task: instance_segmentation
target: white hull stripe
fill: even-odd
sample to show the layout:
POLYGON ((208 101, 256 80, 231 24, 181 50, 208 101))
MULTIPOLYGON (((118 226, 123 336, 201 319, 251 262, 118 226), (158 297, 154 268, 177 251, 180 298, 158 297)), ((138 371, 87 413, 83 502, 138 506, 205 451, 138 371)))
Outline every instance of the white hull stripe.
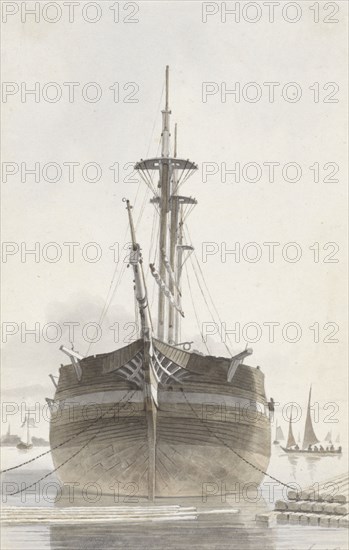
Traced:
MULTIPOLYGON (((186 392, 185 396, 181 393, 176 391, 166 392, 158 390, 158 398, 161 408, 161 404, 186 404, 188 402, 193 405, 222 406, 245 409, 249 411, 257 411, 263 414, 267 415, 267 407, 262 403, 241 397, 214 394, 186 392)), ((126 406, 126 402, 141 403, 144 401, 144 396, 142 391, 136 391, 128 401, 127 398, 128 391, 118 390, 113 390, 109 391, 97 392, 82 395, 78 397, 54 401, 61 408, 69 407, 73 405, 78 406, 83 406, 93 404, 103 404, 110 405, 120 403, 120 407, 126 406)))

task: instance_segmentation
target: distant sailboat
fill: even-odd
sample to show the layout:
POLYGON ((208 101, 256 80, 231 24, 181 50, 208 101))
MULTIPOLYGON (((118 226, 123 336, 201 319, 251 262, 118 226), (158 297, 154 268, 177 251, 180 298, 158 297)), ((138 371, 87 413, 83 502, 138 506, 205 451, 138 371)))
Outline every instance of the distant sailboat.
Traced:
POLYGON ((287 438, 286 448, 289 449, 295 446, 296 446, 296 440, 295 440, 292 428, 292 416, 293 408, 292 406, 291 411, 289 422, 288 439, 287 438))
POLYGON ((26 415, 21 427, 25 427, 26 425, 26 442, 20 441, 17 445, 17 449, 26 451, 30 449, 34 446, 31 442, 30 433, 30 427, 34 428, 35 427, 35 423, 34 419, 30 417, 30 413, 29 411, 26 415))
POLYGON ((11 433, 11 429, 10 424, 8 426, 7 433, 1 437, 0 444, 2 446, 14 447, 15 446, 20 442, 20 437, 11 433))
POLYGON ((332 444, 332 433, 333 432, 329 431, 326 436, 325 439, 325 441, 331 444, 332 444))
POLYGON ((340 434, 338 434, 336 438, 335 442, 339 444, 340 442, 340 434))
MULTIPOLYGON (((292 408, 290 417, 288 438, 286 446, 281 448, 287 453, 298 454, 306 454, 320 456, 330 456, 336 454, 341 454, 341 446, 336 451, 334 448, 326 450, 321 447, 318 449, 317 447, 311 448, 319 442, 314 430, 311 415, 311 387, 310 387, 307 410, 307 411, 302 448, 301 450, 294 437, 292 429, 292 408)), ((324 440, 329 441, 328 437, 333 437, 330 431, 324 440)))
POLYGON ((274 445, 279 444, 280 440, 284 440, 285 439, 284 436, 282 429, 278 424, 276 421, 276 426, 275 439, 273 442, 274 445))
POLYGON ((315 433, 312 422, 311 413, 311 395, 312 389, 310 386, 309 394, 306 420, 302 448, 304 450, 310 450, 312 445, 320 442, 315 433))

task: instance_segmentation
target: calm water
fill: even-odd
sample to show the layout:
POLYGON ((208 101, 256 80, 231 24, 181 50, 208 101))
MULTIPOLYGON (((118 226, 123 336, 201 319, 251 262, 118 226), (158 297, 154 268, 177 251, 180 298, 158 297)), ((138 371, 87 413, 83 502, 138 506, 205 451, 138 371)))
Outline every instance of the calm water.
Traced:
MULTIPOLYGON (((64 550, 110 550, 119 548, 142 549, 215 549, 250 550, 349 550, 347 530, 289 526, 277 526, 269 528, 256 528, 255 515, 273 509, 275 499, 286 497, 286 490, 265 477, 261 492, 249 488, 242 494, 225 495, 230 488, 217 487, 216 495, 204 503, 185 500, 175 502, 182 505, 208 509, 218 506, 239 508, 239 514, 221 516, 201 516, 198 520, 159 522, 150 522, 139 524, 115 524, 111 523, 79 525, 37 525, 2 526, 2 550, 9 550, 64 550)), ((51 469, 52 465, 49 455, 23 468, 2 476, 3 506, 42 507, 89 505, 77 499, 71 504, 57 492, 58 484, 55 476, 50 476, 37 487, 30 489, 24 494, 11 497, 5 495, 23 484, 31 484, 51 469)), ((279 447, 274 447, 268 473, 287 483, 296 482, 304 486, 317 483, 347 471, 347 451, 340 457, 321 458, 289 458, 279 447)), ((2 448, 2 468, 10 467, 38 454, 37 449, 23 455, 15 449, 2 448)), ((114 504, 101 499, 89 504, 94 506, 114 504)), ((124 498, 120 498, 120 505, 130 505, 124 498)), ((167 504, 160 500, 157 505, 167 504)))

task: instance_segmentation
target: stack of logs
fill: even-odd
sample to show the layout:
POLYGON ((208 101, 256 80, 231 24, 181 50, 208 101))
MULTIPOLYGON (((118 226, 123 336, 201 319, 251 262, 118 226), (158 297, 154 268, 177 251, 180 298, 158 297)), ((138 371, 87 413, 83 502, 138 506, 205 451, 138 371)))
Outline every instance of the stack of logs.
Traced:
POLYGON ((109 522, 126 524, 127 523, 143 523, 154 522, 196 520, 202 516, 219 516, 229 514, 228 518, 232 515, 240 513, 237 509, 220 507, 212 509, 206 509, 198 510, 195 506, 166 505, 120 506, 101 507, 88 506, 84 507, 46 507, 1 507, 0 514, 1 522, 7 524, 77 524, 101 523, 105 524, 109 522))
POLYGON ((273 524, 287 524, 307 526, 336 527, 347 528, 349 524, 349 474, 347 473, 320 484, 317 488, 315 484, 311 487, 300 491, 292 490, 288 490, 287 501, 278 500, 275 502, 274 511, 256 516, 256 521, 261 525, 269 526, 273 524))

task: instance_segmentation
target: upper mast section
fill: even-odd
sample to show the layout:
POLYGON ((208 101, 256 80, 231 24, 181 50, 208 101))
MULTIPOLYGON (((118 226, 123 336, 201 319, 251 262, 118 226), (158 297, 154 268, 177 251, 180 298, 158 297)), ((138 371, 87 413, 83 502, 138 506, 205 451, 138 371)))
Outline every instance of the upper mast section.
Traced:
POLYGON ((169 111, 169 67, 167 64, 166 68, 165 81, 165 108, 162 112, 163 123, 162 130, 162 140, 161 157, 169 157, 170 151, 170 117, 171 111, 169 111))
POLYGON ((174 138, 174 156, 176 159, 177 155, 177 123, 175 123, 174 138))
MULTIPOLYGON (((166 65, 165 80, 165 107, 162 113, 161 156, 140 161, 134 166, 153 194, 151 201, 155 206, 158 212, 160 221, 158 251, 159 277, 163 288, 168 288, 172 297, 174 292, 173 282, 171 282, 168 271, 168 253, 171 252, 170 268, 174 274, 176 270, 175 254, 178 240, 178 214, 174 215, 174 211, 179 212, 177 203, 190 204, 197 201, 178 196, 179 187, 186 181, 197 168, 196 164, 187 159, 177 158, 177 148, 175 143, 175 151, 172 157, 170 150, 170 116, 171 112, 169 108, 169 67, 166 65), (157 182, 153 182, 156 177, 157 182), (170 221, 171 227, 169 231, 170 221)), ((167 314, 166 296, 159 287, 158 302, 157 337, 165 342, 168 338, 173 341, 173 312, 167 314)))
POLYGON ((168 103, 169 93, 169 67, 167 64, 166 69, 165 77, 166 83, 166 97, 165 110, 168 111, 168 107, 169 101, 168 103))

